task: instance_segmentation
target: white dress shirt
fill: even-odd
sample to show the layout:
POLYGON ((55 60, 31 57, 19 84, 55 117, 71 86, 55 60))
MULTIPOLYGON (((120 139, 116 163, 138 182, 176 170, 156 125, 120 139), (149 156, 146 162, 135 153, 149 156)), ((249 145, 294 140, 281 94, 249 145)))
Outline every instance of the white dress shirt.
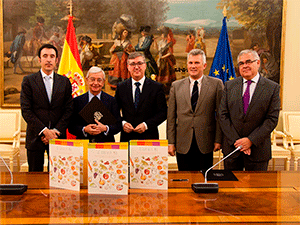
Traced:
MULTIPOLYGON (((196 80, 195 80, 190 77, 189 76, 190 84, 190 96, 192 96, 193 89, 194 83, 196 80)), ((198 80, 197 78, 198 84, 197 83, 198 89, 198 94, 200 95, 201 86, 202 84, 202 80, 204 75, 202 75, 198 80)))

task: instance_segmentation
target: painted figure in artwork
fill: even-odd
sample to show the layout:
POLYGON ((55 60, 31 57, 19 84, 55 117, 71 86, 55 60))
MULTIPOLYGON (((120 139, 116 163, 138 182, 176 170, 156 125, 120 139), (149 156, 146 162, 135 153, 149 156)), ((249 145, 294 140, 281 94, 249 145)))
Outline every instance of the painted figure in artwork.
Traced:
POLYGON ((60 62, 60 60, 62 53, 62 49, 63 51, 62 47, 64 43, 63 42, 61 38, 60 37, 59 31, 58 29, 54 29, 53 31, 53 35, 50 37, 49 42, 51 44, 57 48, 58 52, 58 62, 60 62))
POLYGON ((141 36, 139 39, 138 43, 135 47, 135 50, 143 52, 145 57, 146 57, 146 62, 147 66, 146 73, 146 77, 150 78, 152 74, 158 74, 158 68, 156 63, 150 51, 150 48, 154 40, 153 34, 152 36, 150 33, 151 27, 149 26, 141 26, 140 29, 141 36))
POLYGON ((206 56, 207 54, 206 50, 205 35, 205 31, 203 27, 200 27, 196 28, 196 39, 194 48, 203 50, 206 56))
POLYGON ((193 30, 190 30, 186 38, 187 44, 185 52, 189 53, 194 47, 195 43, 195 35, 193 30))
POLYGON ((92 43, 92 39, 88 36, 84 36, 81 40, 80 46, 81 46, 80 58, 81 64, 83 69, 90 69, 89 62, 93 60, 95 64, 97 64, 101 58, 101 56, 98 49, 102 47, 104 45, 102 44, 98 45, 92 43))
POLYGON ((110 62, 110 64, 114 66, 113 70, 109 72, 108 82, 112 89, 115 89, 117 86, 117 84, 129 78, 130 78, 130 74, 128 74, 127 63, 128 55, 129 53, 134 51, 134 49, 130 41, 131 33, 128 29, 122 29, 117 35, 117 39, 114 40, 114 45, 110 48, 110 52, 112 55, 110 62))
POLYGON ((17 74, 17 67, 19 67, 23 74, 25 72, 22 67, 21 63, 21 59, 23 54, 23 49, 25 42, 25 37, 26 31, 24 28, 20 28, 18 33, 10 47, 10 51, 8 52, 11 56, 10 57, 11 62, 14 64, 14 68, 13 70, 14 74, 17 74))
POLYGON ((39 16, 38 15, 36 25, 33 29, 33 34, 32 38, 30 42, 30 47, 31 53, 34 57, 37 53, 37 51, 42 45, 45 41, 42 40, 44 39, 48 40, 49 39, 46 35, 44 25, 45 20, 43 17, 39 16))
POLYGON ((159 57, 157 63, 159 69, 159 73, 156 79, 158 82, 163 84, 165 93, 167 95, 169 94, 171 83, 176 80, 175 68, 174 68, 176 64, 176 60, 173 54, 173 47, 176 42, 176 41, 173 36, 172 30, 168 27, 164 27, 161 31, 162 32, 161 37, 162 39, 158 42, 157 47, 159 53, 159 57))

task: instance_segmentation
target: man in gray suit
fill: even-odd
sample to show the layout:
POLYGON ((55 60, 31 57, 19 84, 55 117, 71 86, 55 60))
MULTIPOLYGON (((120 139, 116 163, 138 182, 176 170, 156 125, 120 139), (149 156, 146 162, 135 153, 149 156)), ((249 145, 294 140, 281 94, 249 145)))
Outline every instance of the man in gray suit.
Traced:
POLYGON ((278 84, 261 76, 258 72, 260 65, 260 59, 256 51, 250 50, 242 50, 238 57, 238 65, 241 76, 231 81, 226 82, 222 99, 219 110, 221 128, 224 134, 224 139, 222 145, 222 150, 225 156, 232 152, 237 147, 242 146, 242 149, 226 159, 224 165, 226 170, 239 170, 256 171, 267 170, 269 160, 271 159, 271 145, 270 134, 277 124, 280 108, 280 103, 279 92, 280 88, 278 84))
POLYGON ((193 171, 206 170, 213 165, 213 151, 219 150, 221 146, 222 134, 217 118, 217 113, 223 90, 223 85, 222 80, 203 75, 203 70, 207 67, 205 53, 199 49, 193 49, 188 53, 187 62, 189 77, 173 82, 171 88, 170 92, 167 125, 167 132, 169 144, 168 151, 170 155, 174 156, 176 151, 178 169, 181 171, 193 171))

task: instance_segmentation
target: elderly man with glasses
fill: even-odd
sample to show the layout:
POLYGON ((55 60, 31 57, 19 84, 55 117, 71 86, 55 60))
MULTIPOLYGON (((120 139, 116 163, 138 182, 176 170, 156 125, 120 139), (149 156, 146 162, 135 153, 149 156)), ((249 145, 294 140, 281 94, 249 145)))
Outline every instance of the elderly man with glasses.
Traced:
POLYGON ((121 141, 126 142, 132 140, 157 139, 159 138, 158 127, 167 117, 167 108, 165 96, 163 89, 163 85, 145 77, 146 66, 144 54, 138 52, 129 53, 128 60, 128 70, 131 76, 131 78, 119 84, 116 90, 115 97, 119 107, 122 111, 122 122, 123 128, 121 132, 121 141))
POLYGON ((74 101, 74 109, 69 128, 70 133, 74 135, 79 139, 89 139, 90 142, 115 142, 114 135, 121 131, 121 121, 120 112, 116 101, 113 96, 111 96, 103 91, 102 91, 105 81, 105 74, 103 70, 99 67, 93 66, 89 70, 86 76, 86 82, 89 88, 89 91, 82 95, 75 98, 74 101), (116 119, 116 122, 113 124, 103 124, 95 119, 95 123, 90 124, 89 125, 79 113, 93 98, 98 98, 116 119))
POLYGON ((238 65, 241 76, 233 80, 226 82, 225 87, 219 109, 220 123, 224 136, 222 145, 222 149, 225 156, 232 152, 237 147, 242 146, 239 152, 235 153, 225 160, 224 167, 229 170, 264 171, 268 169, 268 163, 271 158, 271 144, 270 135, 272 131, 277 125, 280 108, 280 101, 279 94, 280 86, 274 82, 261 76, 258 72, 260 65, 260 59, 256 51, 250 50, 242 50, 238 56, 238 65))

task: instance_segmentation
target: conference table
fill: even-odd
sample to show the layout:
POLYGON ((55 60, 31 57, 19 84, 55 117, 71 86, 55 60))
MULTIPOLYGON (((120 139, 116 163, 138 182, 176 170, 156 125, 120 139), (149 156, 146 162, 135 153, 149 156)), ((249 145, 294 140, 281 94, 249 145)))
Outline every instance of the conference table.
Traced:
MULTIPOLYGON (((204 176, 199 172, 187 172, 169 171, 168 180, 168 190, 135 189, 129 189, 128 195, 108 195, 88 194, 87 187, 82 187, 79 192, 49 187, 49 173, 14 173, 14 182, 28 184, 28 190, 22 195, 0 195, 0 224, 177 224, 245 224, 291 224, 300 223, 300 173, 292 171, 244 172, 233 172, 238 181, 208 181, 219 183, 219 193, 194 193, 191 187, 191 183, 204 182, 204 176)), ((2 172, 0 176, 0 183, 10 183, 10 174, 2 172)))

